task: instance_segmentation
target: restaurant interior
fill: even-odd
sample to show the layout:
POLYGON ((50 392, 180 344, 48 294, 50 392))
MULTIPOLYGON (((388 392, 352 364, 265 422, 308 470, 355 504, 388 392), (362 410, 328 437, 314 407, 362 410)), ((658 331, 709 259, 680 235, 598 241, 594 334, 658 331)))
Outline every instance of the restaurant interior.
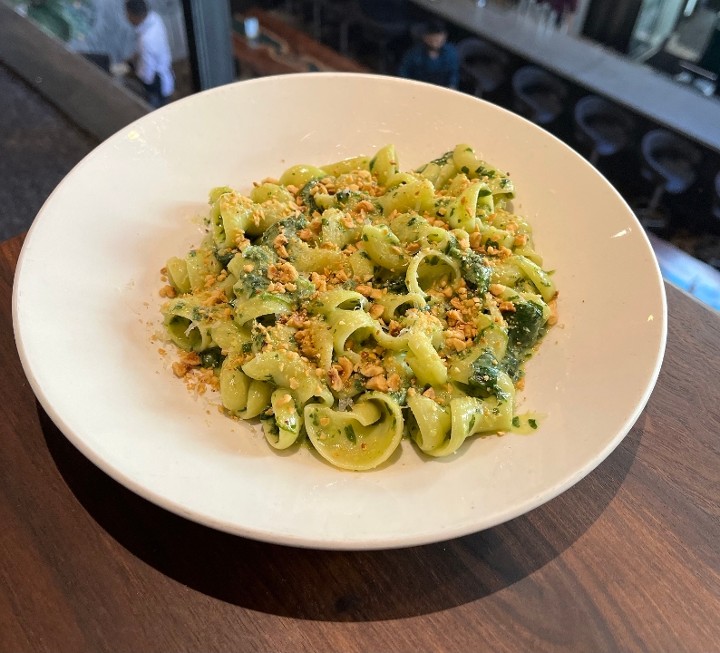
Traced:
MULTIPOLYGON (((720 4, 717 0, 620 0, 609 13, 603 0, 445 0, 233 0, 227 4, 155 0, 149 4, 160 14, 167 30, 176 82, 172 100, 228 81, 284 73, 327 70, 397 74, 401 57, 418 39, 423 24, 441 18, 460 57, 460 90, 526 116, 581 153, 611 182, 635 212, 650 237, 665 278, 716 310, 720 308, 720 4), (215 35, 211 48, 202 32, 210 24, 227 31, 222 50, 215 35), (257 33, 247 34, 247 24, 257 25, 257 33)), ((14 155, 3 157, 0 168, 3 174, 1 236, 7 238, 26 230, 53 186, 98 142, 122 125, 124 116, 136 117, 149 110, 137 85, 123 72, 123 63, 132 54, 133 36, 122 3, 105 0, 1 1, 0 10, 25 23, 0 48, 0 102, 4 107, 0 146, 14 155), (60 82, 52 83, 58 69, 42 70, 43 49, 59 44, 81 64, 94 63, 74 74, 86 83, 74 104, 68 104, 60 82), (17 56, 11 40, 27 38, 29 28, 36 31, 31 60, 17 56), (118 116, 103 118, 104 111, 87 111, 106 102, 118 116), (112 82, 101 90, 100 75, 112 82), (118 107, 130 103, 129 114, 118 107)))
MULTIPOLYGON (((136 42, 123 0, 0 0, 0 652, 720 652, 720 0, 146 0, 162 24, 175 83, 169 107, 152 116, 155 97, 128 67, 136 42), (294 398, 290 390, 318 383, 324 371, 302 366, 286 373, 288 390, 261 369, 251 381, 239 364, 218 391, 188 383, 188 370, 209 379, 263 348, 276 358, 310 330, 296 330, 285 314, 270 352, 267 325, 276 326, 274 314, 253 326, 252 341, 233 339, 237 311, 218 288, 236 279, 216 269, 207 276, 194 245, 185 259, 170 259, 207 294, 208 304, 183 305, 158 250, 186 252, 203 231, 204 174, 214 182, 239 150, 226 129, 254 141, 238 158, 256 165, 266 140, 292 109, 277 101, 276 86, 310 110, 312 128, 286 121, 274 141, 305 148, 307 135, 346 128, 345 112, 313 88, 352 89, 352 107, 368 87, 401 87, 403 100, 379 128, 416 135, 426 117, 455 135, 483 109, 530 143, 512 165, 533 182, 540 153, 576 172, 562 215, 581 215, 590 195, 610 207, 555 228, 550 244, 574 263, 494 295, 469 282, 496 307, 492 318, 477 310, 461 275, 446 315, 476 321, 472 359, 463 344, 455 355, 478 395, 449 399, 453 384, 408 384, 404 400, 395 393, 341 394, 337 415, 360 417, 328 440, 353 452, 390 419, 397 449, 373 470, 334 468, 303 440, 276 449, 277 432, 242 419, 250 387, 272 403, 257 404, 264 418, 294 398), (320 70, 398 75, 429 24, 440 20, 459 56, 459 92, 451 95, 470 120, 443 123, 430 100, 410 130, 403 109, 409 88, 415 96, 450 95, 433 87, 314 74, 320 70), (514 365, 524 364, 494 326, 527 315, 553 327, 515 386, 497 363, 502 350, 514 365), (222 310, 231 329, 217 329, 243 356, 234 360, 211 339, 211 349, 173 352, 161 325, 188 336, 206 311, 222 310), (400 403, 413 397, 427 406, 426 431, 444 449, 451 442, 464 448, 438 459, 417 448, 419 424, 400 403), (184 105, 203 108, 205 131, 178 117, 184 97, 244 79, 307 71, 304 77, 236 84, 184 105), (617 194, 570 150, 515 117, 472 101, 471 95, 522 115, 554 135, 600 171, 617 194), (455 443, 454 433, 504 412, 510 425, 455 443), (183 314, 166 321, 160 309, 172 295, 183 314), (219 403, 223 390, 241 397, 237 411, 219 403), (659 277, 649 245, 624 203, 632 209, 654 250, 665 283, 659 277), (546 313, 531 298, 552 293, 546 313)), ((405 291, 392 272, 383 288, 364 287, 355 272, 333 309, 338 330, 405 291)), ((297 296, 297 316, 326 309, 295 268, 265 263, 269 272, 294 271, 299 282, 280 285, 297 296)), ((257 242, 273 243, 253 249, 240 228, 234 243, 277 259, 288 240, 276 223, 263 230, 256 221, 257 242)), ((400 367, 438 347, 421 331, 384 359, 400 367)), ((249 294, 262 258, 223 257, 228 266, 241 260, 249 294)), ((319 175, 299 185, 314 212, 319 175)), ((511 242, 533 272, 524 232, 511 242)), ((440 267, 420 237, 406 245, 440 267)), ((294 425, 296 436, 319 416, 304 411, 294 425)), ((373 348, 380 331, 355 330, 373 348)), ((346 251, 366 266, 366 245, 346 251)), ((535 182, 534 197, 557 199, 535 182)), ((330 419, 315 421, 320 442, 330 419)), ((367 131, 357 129, 354 140, 366 143, 367 131)))

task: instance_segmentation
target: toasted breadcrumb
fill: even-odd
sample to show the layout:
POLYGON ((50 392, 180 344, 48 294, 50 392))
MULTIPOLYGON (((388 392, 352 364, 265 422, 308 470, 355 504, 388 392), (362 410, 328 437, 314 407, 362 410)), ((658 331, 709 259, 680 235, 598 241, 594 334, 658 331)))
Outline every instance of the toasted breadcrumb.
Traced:
POLYGON ((378 319, 383 315, 384 311, 384 307, 380 304, 372 304, 369 309, 369 313, 373 318, 378 319))
POLYGON ((369 379, 365 384, 367 389, 372 390, 383 392, 387 392, 389 388, 387 379, 384 374, 379 374, 369 379))
POLYGON ((273 246, 279 257, 284 258, 284 259, 288 258, 289 254, 285 246, 290 242, 284 233, 279 233, 273 241, 273 246))
POLYGON ((558 320, 557 301, 557 294, 548 304, 550 311, 550 315, 547 322, 548 326, 552 326, 557 324, 558 320))
POLYGON ((268 268, 267 275, 270 280, 279 282, 284 284, 296 281, 299 275, 295 267, 290 263, 286 261, 283 261, 277 264, 271 264, 268 268))

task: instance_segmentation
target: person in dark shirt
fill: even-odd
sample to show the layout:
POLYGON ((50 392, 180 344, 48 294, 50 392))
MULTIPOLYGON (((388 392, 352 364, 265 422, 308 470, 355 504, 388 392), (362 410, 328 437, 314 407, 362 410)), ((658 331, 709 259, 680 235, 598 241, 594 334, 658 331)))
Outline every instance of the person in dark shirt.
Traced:
POLYGON ((402 58, 398 71, 399 76, 457 89, 459 82, 459 58, 455 46, 447 41, 448 34, 445 25, 440 21, 434 21, 424 26, 421 34, 420 41, 411 47, 402 58))

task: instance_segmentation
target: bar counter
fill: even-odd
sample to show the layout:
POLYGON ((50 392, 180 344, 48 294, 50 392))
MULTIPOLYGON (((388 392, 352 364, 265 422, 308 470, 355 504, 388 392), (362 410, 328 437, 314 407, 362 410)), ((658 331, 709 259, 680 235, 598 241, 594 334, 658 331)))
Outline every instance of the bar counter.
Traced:
POLYGON ((58 430, 37 403, 22 370, 14 344, 11 320, 11 288, 22 236, 0 243, 0 355, 2 364, 0 418, 0 651, 49 651, 312 651, 461 652, 486 649, 496 651, 712 651, 720 642, 720 316, 668 285, 669 329, 666 357, 656 388, 639 420, 614 452, 595 471, 559 497, 525 515, 495 528, 443 543, 400 550, 352 553, 307 550, 260 543, 217 532, 161 510, 113 481, 79 453, 58 430))
POLYGON ((478 7, 473 0, 411 0, 414 4, 491 42, 512 53, 594 93, 599 94, 657 123, 686 136, 716 152, 720 152, 720 99, 704 96, 691 88, 675 82, 667 76, 645 65, 633 61, 590 40, 539 26, 513 9, 494 5, 489 2, 486 7, 478 7))

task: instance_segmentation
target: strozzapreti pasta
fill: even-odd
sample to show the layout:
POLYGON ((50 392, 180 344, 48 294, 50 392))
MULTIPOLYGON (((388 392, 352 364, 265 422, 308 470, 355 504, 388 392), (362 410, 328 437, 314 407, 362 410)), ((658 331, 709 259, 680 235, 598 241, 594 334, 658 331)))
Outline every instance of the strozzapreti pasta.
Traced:
POLYGON ((182 258, 171 258, 163 271, 168 284, 160 291, 167 299, 162 308, 167 335, 183 353, 173 368, 176 374, 206 381, 218 388, 225 412, 243 419, 259 418, 269 445, 281 450, 307 440, 329 463, 345 469, 368 470, 388 460, 406 435, 427 456, 453 455, 470 436, 510 431, 519 424, 514 410, 516 389, 523 381, 523 364, 554 319, 555 285, 533 246, 531 225, 509 209, 514 190, 510 177, 477 157, 472 147, 463 144, 411 172, 401 172, 394 146, 385 146, 371 158, 362 156, 319 167, 297 164, 278 178, 257 183, 247 197, 225 186, 211 190, 206 239, 182 258))

